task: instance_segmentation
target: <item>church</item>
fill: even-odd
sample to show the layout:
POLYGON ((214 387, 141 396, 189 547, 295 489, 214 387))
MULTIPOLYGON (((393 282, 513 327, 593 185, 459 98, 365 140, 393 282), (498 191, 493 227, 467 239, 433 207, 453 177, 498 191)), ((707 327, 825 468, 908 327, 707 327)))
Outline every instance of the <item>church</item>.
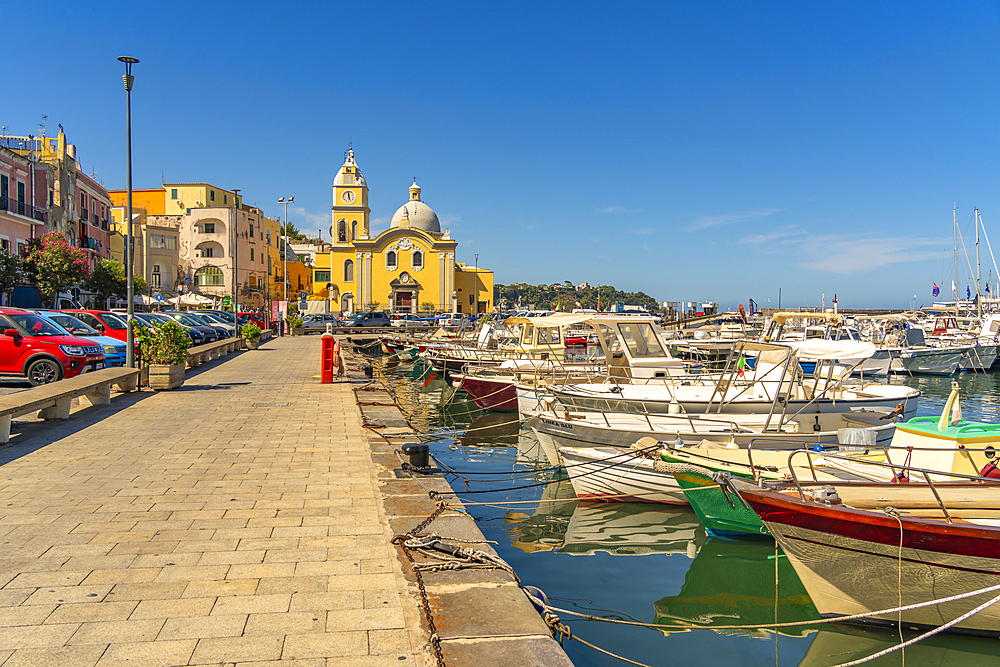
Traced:
POLYGON ((469 314, 488 312, 493 308, 493 271, 456 262, 457 241, 452 238, 448 228, 441 229, 437 213, 422 200, 420 187, 414 182, 409 188, 408 199, 393 215, 389 229, 371 236, 367 182, 356 164, 352 147, 333 182, 332 241, 327 252, 317 252, 315 258, 313 294, 328 298, 331 312, 350 313, 373 310, 382 310, 399 313, 458 312, 469 314))

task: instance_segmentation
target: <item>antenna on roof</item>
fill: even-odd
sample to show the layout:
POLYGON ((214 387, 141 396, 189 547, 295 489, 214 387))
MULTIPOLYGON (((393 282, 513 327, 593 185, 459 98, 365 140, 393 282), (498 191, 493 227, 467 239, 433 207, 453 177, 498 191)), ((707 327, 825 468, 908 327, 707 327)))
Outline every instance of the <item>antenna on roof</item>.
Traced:
POLYGON ((40 129, 40 135, 43 139, 45 136, 45 122, 47 119, 47 115, 43 114, 41 117, 43 122, 37 124, 40 129))

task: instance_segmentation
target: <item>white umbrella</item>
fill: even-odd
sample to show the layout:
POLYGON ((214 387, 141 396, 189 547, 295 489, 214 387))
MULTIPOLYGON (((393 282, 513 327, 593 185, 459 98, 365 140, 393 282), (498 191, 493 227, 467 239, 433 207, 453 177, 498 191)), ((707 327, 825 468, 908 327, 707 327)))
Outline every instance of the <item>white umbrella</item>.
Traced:
POLYGON ((197 294, 189 293, 180 296, 180 301, 183 305, 198 306, 212 305, 214 300, 197 294))

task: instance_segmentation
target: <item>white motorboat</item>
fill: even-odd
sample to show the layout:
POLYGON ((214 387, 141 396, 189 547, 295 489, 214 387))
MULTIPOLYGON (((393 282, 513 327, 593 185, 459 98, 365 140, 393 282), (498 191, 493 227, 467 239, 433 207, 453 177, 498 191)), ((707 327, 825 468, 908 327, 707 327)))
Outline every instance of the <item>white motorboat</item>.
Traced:
POLYGON ((548 388, 559 403, 572 409, 643 414, 716 413, 791 415, 846 412, 861 409, 882 412, 899 411, 904 420, 916 415, 920 392, 909 387, 868 383, 849 385, 845 382, 851 370, 835 377, 831 370, 804 380, 797 360, 798 356, 810 359, 866 358, 876 349, 870 344, 817 340, 798 343, 756 343, 744 341, 738 343, 723 373, 713 382, 692 380, 684 382, 665 380, 658 384, 597 383, 558 385, 548 388), (749 352, 757 355, 753 371, 747 368, 745 357, 749 352))

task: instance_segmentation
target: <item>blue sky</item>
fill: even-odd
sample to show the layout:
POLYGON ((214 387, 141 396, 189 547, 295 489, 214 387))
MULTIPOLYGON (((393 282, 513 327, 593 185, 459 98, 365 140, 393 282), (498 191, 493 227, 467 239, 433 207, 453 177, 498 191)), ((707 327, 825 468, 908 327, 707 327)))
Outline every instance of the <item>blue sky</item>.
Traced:
MULTIPOLYGON (((117 55, 136 55, 133 119, 134 186, 201 180, 236 189, 274 216, 279 196, 296 196, 289 220, 302 229, 329 229, 332 180, 350 141, 371 189, 373 228, 383 229, 416 175, 426 201, 460 241, 459 260, 494 269, 498 283, 584 281, 644 291, 661 300, 717 300, 725 308, 753 299, 788 306, 817 306, 837 293, 841 307, 901 307, 930 302, 933 281, 949 292, 954 273, 951 210, 955 203, 961 231, 971 241, 976 206, 1000 255, 1000 228, 997 41, 1000 13, 997 2, 931 3, 534 3, 185 3, 76 3, 47 14, 35 3, 16 1, 5 6, 5 25, 45 26, 23 31, 25 49, 10 48, 0 121, 12 135, 36 132, 43 113, 51 135, 62 122, 84 166, 110 188, 124 187, 124 94, 117 55)), ((962 256, 958 282, 963 293, 970 272, 962 256)), ((983 281, 993 268, 983 242, 983 281)))

